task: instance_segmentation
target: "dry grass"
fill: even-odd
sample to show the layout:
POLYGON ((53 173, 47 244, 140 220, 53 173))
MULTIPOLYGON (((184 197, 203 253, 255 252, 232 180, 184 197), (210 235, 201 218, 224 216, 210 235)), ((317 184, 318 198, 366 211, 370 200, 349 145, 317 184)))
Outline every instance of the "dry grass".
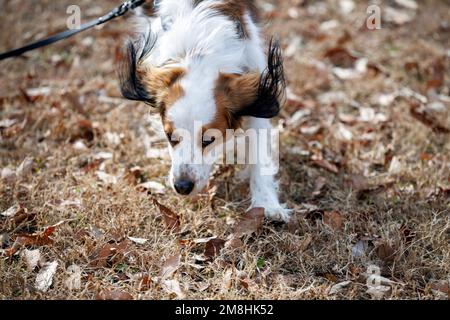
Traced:
MULTIPOLYGON (((422 1, 414 21, 403 25, 386 23, 380 31, 368 31, 361 27, 367 6, 361 0, 352 14, 341 15, 335 1, 277 1, 266 28, 272 33, 278 33, 287 52, 286 67, 290 90, 301 98, 290 97, 281 117, 282 135, 281 187, 284 200, 296 212, 290 225, 266 222, 256 235, 242 237, 242 244, 234 249, 228 244, 213 261, 200 261, 206 244, 191 241, 214 236, 228 241, 234 224, 248 205, 248 187, 234 181, 232 168, 216 173, 216 195, 192 201, 179 199, 165 182, 170 161, 163 153, 161 159, 147 157, 146 153, 164 146, 147 106, 121 100, 115 73, 124 37, 124 23, 119 21, 18 59, 0 63, 0 120, 13 119, 18 123, 0 132, 0 168, 16 169, 27 156, 33 159, 31 173, 0 182, 0 213, 19 203, 29 212, 20 219, 0 217, 1 244, 3 249, 9 248, 19 234, 41 232, 47 227, 62 221, 52 236, 53 243, 28 249, 39 249, 44 260, 59 262, 51 288, 45 293, 36 289, 35 283, 39 268, 31 272, 20 252, 10 257, 4 252, 0 257, 0 299, 94 299, 102 292, 121 290, 124 299, 127 291, 134 299, 167 299, 177 297, 163 286, 161 268, 169 257, 180 254, 180 262, 171 278, 178 281, 186 297, 192 299, 368 299, 365 273, 369 265, 379 265, 384 277, 393 281, 384 297, 395 299, 434 299, 448 296, 450 211, 450 136, 432 126, 450 127, 449 31, 450 7, 445 1, 422 1), (342 80, 333 74, 334 64, 347 62, 325 52, 334 47, 345 48, 369 60, 371 68, 359 79, 342 80), (444 106, 433 111, 429 103, 425 103, 431 122, 412 115, 411 106, 418 103, 414 97, 399 97, 384 107, 376 96, 403 89, 409 88, 444 106), (158 209, 152 202, 153 196, 181 216, 181 229, 178 233, 168 230, 158 209), (82 269, 81 289, 67 290, 68 267, 76 264, 82 269), (164 193, 151 195, 136 188, 136 183, 154 181, 166 186, 164 193), (387 117, 378 123, 371 117, 365 122, 359 119, 361 108, 368 108, 387 117), (104 183, 95 173, 99 170, 119 178, 116 184, 104 183), (336 174, 317 165, 320 155, 339 170, 336 174), (333 19, 340 25, 332 31, 320 31, 320 24, 333 19), (289 121, 300 109, 310 114, 290 126, 289 121), (352 281, 336 294, 328 293, 333 284, 352 281), (127 240, 127 236, 146 238, 147 242, 141 245, 127 240), (101 152, 111 153, 113 158, 96 160, 101 152), (33 94, 31 88, 49 88, 49 92, 33 94), (314 14, 308 8, 318 8, 324 4, 325 12, 314 14), (101 250, 120 247, 106 256, 101 250), (130 174, 132 167, 140 167, 139 173, 130 174), (295 38, 302 40, 295 48, 295 38)), ((12 1, 0 1, 2 36, 0 52, 55 31, 65 23, 65 8, 71 1, 12 1)), ((91 18, 111 7, 118 1, 104 1, 100 4, 78 0, 91 18)))

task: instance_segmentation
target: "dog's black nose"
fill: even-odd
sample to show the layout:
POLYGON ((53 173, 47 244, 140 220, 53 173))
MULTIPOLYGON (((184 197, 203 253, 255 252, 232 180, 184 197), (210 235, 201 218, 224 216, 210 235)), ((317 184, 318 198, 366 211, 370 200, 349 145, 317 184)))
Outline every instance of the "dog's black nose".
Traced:
POLYGON ((176 181, 174 185, 175 189, 179 194, 184 195, 189 195, 192 191, 194 188, 194 183, 188 180, 184 180, 183 179, 176 181))

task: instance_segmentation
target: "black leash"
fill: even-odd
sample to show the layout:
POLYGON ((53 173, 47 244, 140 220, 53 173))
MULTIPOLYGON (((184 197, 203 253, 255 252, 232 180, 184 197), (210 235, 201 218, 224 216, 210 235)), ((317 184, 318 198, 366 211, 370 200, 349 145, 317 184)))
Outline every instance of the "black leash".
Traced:
POLYGON ((81 32, 94 27, 105 23, 118 17, 122 16, 130 10, 132 10, 144 4, 146 0, 130 0, 115 8, 107 14, 97 19, 84 24, 79 28, 62 32, 48 38, 14 50, 4 53, 0 54, 0 61, 6 59, 19 56, 26 52, 40 48, 68 38, 73 36, 81 32))

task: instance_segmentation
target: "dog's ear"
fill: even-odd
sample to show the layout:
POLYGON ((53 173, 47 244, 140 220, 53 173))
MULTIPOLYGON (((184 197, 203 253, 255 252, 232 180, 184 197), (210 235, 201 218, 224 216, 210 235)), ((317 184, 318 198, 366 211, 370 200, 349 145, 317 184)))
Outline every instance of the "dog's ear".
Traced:
POLYGON ((144 102, 152 106, 156 107, 156 101, 155 99, 148 90, 143 82, 142 75, 139 68, 141 59, 143 56, 143 49, 141 49, 143 41, 129 41, 126 46, 125 55, 122 61, 119 71, 120 87, 122 95, 127 99, 144 102))
POLYGON ((145 57, 142 53, 138 56, 139 47, 136 42, 129 42, 127 46, 126 56, 124 62, 121 67, 120 74, 121 92, 126 99, 144 102, 155 108, 160 107, 161 98, 164 94, 185 72, 183 68, 169 68, 148 66, 142 62, 145 57))
POLYGON ((234 117, 249 116, 260 118, 272 118, 278 115, 285 91, 285 84, 282 55, 281 50, 277 41, 271 41, 268 56, 268 65, 266 69, 262 74, 250 72, 242 75, 234 74, 220 74, 218 89, 227 95, 230 102, 229 111, 234 117))

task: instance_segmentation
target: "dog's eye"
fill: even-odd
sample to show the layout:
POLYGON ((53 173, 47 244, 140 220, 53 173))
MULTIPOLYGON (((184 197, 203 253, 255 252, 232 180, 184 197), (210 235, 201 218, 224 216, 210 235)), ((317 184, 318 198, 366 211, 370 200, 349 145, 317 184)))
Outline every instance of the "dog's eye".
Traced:
POLYGON ((215 137, 208 137, 204 136, 202 142, 202 148, 204 149, 210 145, 215 141, 215 137))
POLYGON ((170 133, 167 133, 167 136, 168 140, 172 147, 174 147, 178 145, 182 140, 182 138, 180 137, 172 137, 174 136, 170 133))

